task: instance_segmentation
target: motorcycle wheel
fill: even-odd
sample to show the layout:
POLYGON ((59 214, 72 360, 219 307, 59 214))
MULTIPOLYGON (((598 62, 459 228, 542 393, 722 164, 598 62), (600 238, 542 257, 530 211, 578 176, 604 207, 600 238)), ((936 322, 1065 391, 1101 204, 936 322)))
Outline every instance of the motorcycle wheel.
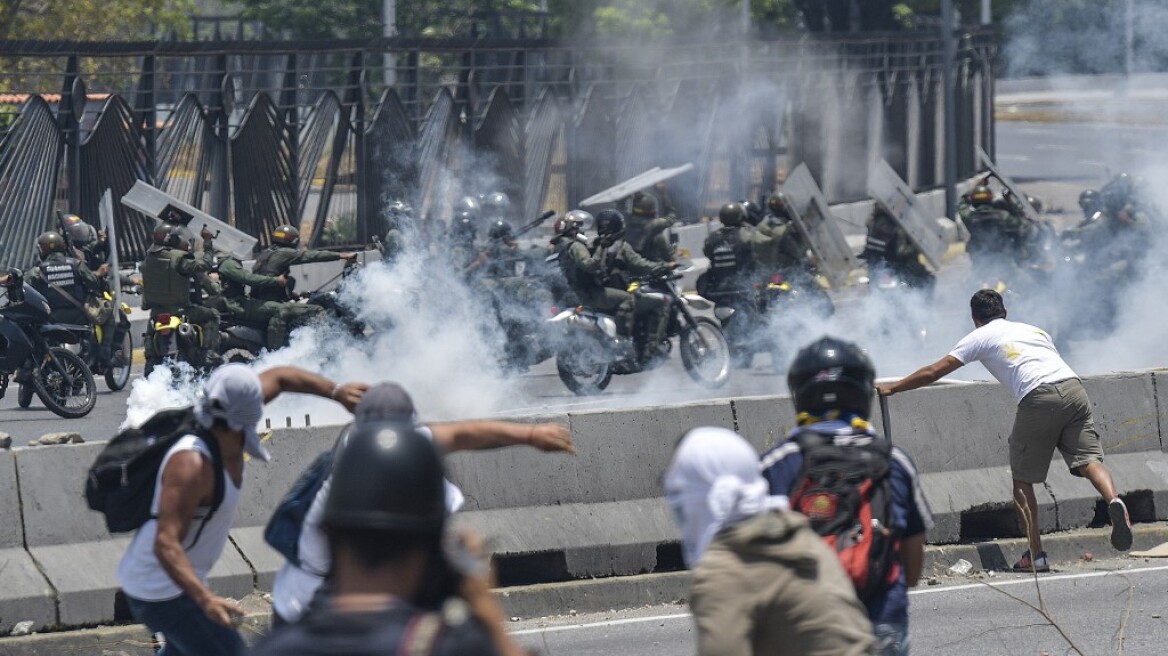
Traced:
POLYGON ((31 383, 24 383, 19 386, 17 398, 19 407, 24 408, 28 408, 31 404, 35 392, 31 383))
POLYGON ((567 388, 577 395, 584 396, 599 394, 610 384, 613 375, 611 363, 603 355, 603 349, 593 342, 593 349, 585 348, 559 351, 556 356, 556 368, 560 378, 567 388), (599 357, 585 358, 589 351, 593 351, 599 357))
POLYGON ((683 364, 687 372, 694 381, 707 388, 720 388, 728 382, 731 368, 730 350, 722 331, 714 321, 705 317, 697 317, 694 329, 684 328, 680 336, 680 353, 683 364))
POLYGON ((96 402, 96 385, 92 373, 77 355, 61 347, 54 347, 49 350, 51 358, 47 358, 37 365, 33 372, 33 384, 36 394, 51 411, 64 418, 80 418, 90 413, 96 402))
POLYGON ((120 360, 123 364, 109 366, 104 373, 104 378, 108 389, 112 391, 118 391, 124 388, 128 382, 131 375, 133 346, 132 337, 128 329, 123 335, 121 342, 117 344, 111 356, 112 360, 116 362, 120 360))

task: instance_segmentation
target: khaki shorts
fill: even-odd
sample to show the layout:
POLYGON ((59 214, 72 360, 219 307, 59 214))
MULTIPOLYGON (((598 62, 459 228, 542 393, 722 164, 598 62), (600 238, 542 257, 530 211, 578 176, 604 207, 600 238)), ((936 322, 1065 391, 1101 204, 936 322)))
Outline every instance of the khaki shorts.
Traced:
POLYGON ((1026 395, 1019 404, 1009 442, 1011 471, 1014 479, 1028 483, 1045 482, 1055 448, 1058 449, 1072 474, 1079 475, 1076 469, 1092 462, 1102 462, 1104 455, 1100 439, 1093 422, 1090 401, 1080 381, 1072 378, 1055 383, 1043 384, 1026 395))

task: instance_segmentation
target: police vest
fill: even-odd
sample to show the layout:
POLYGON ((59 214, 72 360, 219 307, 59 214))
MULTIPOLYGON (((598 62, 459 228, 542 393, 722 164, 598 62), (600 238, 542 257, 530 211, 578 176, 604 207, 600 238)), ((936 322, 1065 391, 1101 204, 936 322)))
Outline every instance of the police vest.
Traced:
POLYGON ((711 276, 718 281, 724 281, 735 278, 741 272, 749 266, 749 245, 742 240, 740 227, 724 227, 710 236, 706 250, 709 255, 711 276))
POLYGON ((895 256, 898 245, 899 234, 896 225, 890 219, 882 220, 878 219, 872 223, 868 231, 865 247, 864 254, 890 259, 895 256))
POLYGON ((69 309, 77 309, 77 303, 84 303, 88 295, 82 283, 78 268, 79 261, 71 257, 55 258, 51 261, 43 262, 37 267, 48 291, 44 294, 52 310, 69 309), (71 302, 61 294, 66 294, 76 301, 71 302))
POLYGON ((563 239, 556 247, 554 255, 560 267, 561 272, 568 283, 574 290, 588 292, 595 291, 603 286, 597 278, 580 269, 575 260, 567 255, 572 248, 578 248, 584 258, 591 257, 586 246, 575 239, 563 239))
POLYGON ((178 262, 189 254, 176 249, 162 247, 150 249, 140 268, 143 280, 142 288, 143 296, 142 304, 145 309, 158 308, 180 308, 190 306, 197 286, 193 277, 184 275, 178 271, 178 262))

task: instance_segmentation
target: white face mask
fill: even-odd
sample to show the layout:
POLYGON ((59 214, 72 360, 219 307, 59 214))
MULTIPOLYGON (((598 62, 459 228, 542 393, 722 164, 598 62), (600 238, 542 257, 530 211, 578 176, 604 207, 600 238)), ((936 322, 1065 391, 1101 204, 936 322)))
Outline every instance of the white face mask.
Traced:
POLYGON ((759 455, 744 438, 724 428, 704 427, 691 430, 679 443, 663 481, 668 504, 680 529, 683 555, 686 564, 692 568, 698 563, 713 539, 722 529, 760 513, 789 507, 786 496, 770 496, 768 483, 760 475, 758 465, 759 455))

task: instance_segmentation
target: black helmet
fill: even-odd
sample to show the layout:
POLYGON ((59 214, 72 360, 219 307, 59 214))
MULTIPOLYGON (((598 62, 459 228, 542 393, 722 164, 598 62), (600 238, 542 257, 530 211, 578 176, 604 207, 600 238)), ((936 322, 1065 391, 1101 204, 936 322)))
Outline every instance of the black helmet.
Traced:
POLYGON ((291 225, 286 224, 278 227, 272 232, 271 239, 272 243, 278 244, 291 247, 295 247, 299 244, 300 238, 300 234, 298 229, 291 225))
POLYGON ((436 536, 440 535, 447 515, 445 497, 443 464, 436 447, 413 423, 406 421, 370 421, 353 423, 347 430, 334 463, 331 482, 322 521, 325 528, 378 530, 436 536))
POLYGON ((975 206, 989 205, 993 203, 994 195, 991 189, 987 186, 983 185, 979 185, 970 192, 970 203, 975 206))
POLYGON ((390 204, 387 209, 386 218, 386 224, 389 229, 399 228, 404 221, 408 221, 414 211, 408 203, 398 200, 390 204))
POLYGON ((759 204, 748 200, 739 201, 744 210, 746 219, 752 226, 756 226, 760 224, 764 217, 764 213, 759 204))
POLYGON ((1098 210, 1099 204, 1099 191, 1092 189, 1086 189, 1080 193, 1078 202, 1081 209, 1086 213, 1093 213, 1098 210))
POLYGON ((454 205, 453 209, 455 213, 464 212, 468 212, 475 216, 480 212, 480 205, 478 200, 471 196, 465 196, 458 200, 454 205))
POLYGON ((41 234, 37 239, 37 245, 39 253, 42 257, 46 256, 50 253, 57 252, 65 253, 67 249, 66 243, 63 237, 58 233, 54 231, 50 231, 41 234))
POLYGON ((619 210, 613 209, 606 209, 598 213, 596 217, 597 233, 602 236, 613 235, 618 235, 624 233, 624 217, 619 210))
POLYGON ((789 200, 782 191, 771 194, 767 199, 767 208, 775 217, 785 217, 788 212, 788 206, 789 200))
POLYGON ((476 218, 472 212, 464 210, 456 213, 451 223, 450 232, 452 237, 462 240, 473 241, 477 235, 477 231, 476 218))
POLYGON ((594 221, 593 215, 585 210, 576 209, 568 212, 553 224, 553 229, 556 236, 562 236, 574 231, 578 233, 583 230, 594 221))
POLYGON ((1036 213, 1042 214, 1045 209, 1045 205, 1042 199, 1038 197, 1030 195, 1026 195, 1026 200, 1036 213))
POLYGON ((152 242, 154 245, 161 246, 165 245, 166 239, 175 225, 164 221, 160 221, 154 226, 152 233, 152 242))
POLYGON ((800 350, 789 368, 788 377, 788 386, 797 411, 817 415, 833 410, 840 410, 855 413, 865 418, 869 416, 874 389, 875 371, 871 360, 856 344, 826 336, 800 350))
POLYGON ((631 206, 631 213, 636 216, 647 218, 656 218, 658 211, 658 202, 655 196, 649 193, 640 193, 635 197, 631 206))
POLYGON ((510 224, 505 221, 500 219, 493 222, 488 232, 488 240, 494 242, 513 242, 515 239, 514 232, 510 224))
POLYGON ((481 204, 484 216, 490 220, 510 217, 511 205, 509 197, 505 193, 499 192, 494 192, 485 196, 482 200, 481 204))
POLYGON ((719 220, 724 226, 731 227, 737 227, 741 225, 745 217, 745 211, 741 204, 736 202, 732 202, 723 205, 719 212, 719 220))
POLYGON ((192 251, 194 247, 194 235, 187 227, 180 225, 173 225, 164 240, 164 245, 171 248, 176 248, 188 252, 192 251))

